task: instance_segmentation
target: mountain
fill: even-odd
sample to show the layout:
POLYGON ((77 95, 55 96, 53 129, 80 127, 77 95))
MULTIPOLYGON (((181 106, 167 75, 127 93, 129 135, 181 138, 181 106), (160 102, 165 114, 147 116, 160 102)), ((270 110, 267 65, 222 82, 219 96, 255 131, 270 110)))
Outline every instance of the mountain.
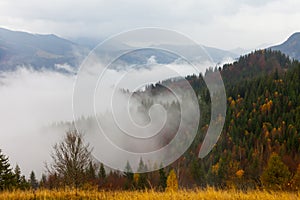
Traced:
POLYGON ((1 28, 0 29, 0 70, 14 70, 20 65, 30 66, 35 69, 47 68, 50 69, 56 69, 57 64, 64 65, 62 64, 67 64, 71 66, 77 66, 80 61, 81 63, 80 56, 84 51, 86 49, 72 42, 52 34, 47 35, 33 34, 28 33, 19 31, 13 31, 1 28))
POLYGON ((221 73, 222 77, 226 82, 235 83, 242 80, 250 80, 259 76, 273 73, 276 71, 279 73, 284 72, 290 68, 295 65, 296 61, 291 61, 289 57, 281 52, 282 51, 267 49, 257 50, 245 55, 241 56, 236 62, 228 64, 224 64, 221 73))
MULTIPOLYGON (((128 46, 123 46, 125 47, 120 49, 116 48, 110 48, 114 51, 108 51, 110 55, 114 55, 116 56, 121 52, 122 56, 120 56, 118 62, 115 62, 116 66, 112 66, 116 69, 119 69, 129 65, 134 65, 138 68, 143 67, 148 67, 149 61, 161 64, 169 64, 175 62, 181 62, 180 59, 186 60, 191 63, 200 63, 208 61, 215 63, 223 63, 229 60, 235 60, 238 56, 237 54, 227 51, 211 47, 196 45, 185 45, 163 44, 158 45, 153 45, 148 48, 146 48, 135 50, 134 47, 128 46)), ((104 54, 108 52, 101 52, 101 55, 106 55, 104 54)))
MULTIPOLYGON (((13 31, 2 28, 0 28, 0 71, 14 70, 19 66, 29 66, 37 70, 45 68, 53 70, 64 71, 67 69, 59 66, 66 65, 77 68, 91 49, 92 50, 97 44, 98 40, 85 38, 73 39, 81 44, 64 39, 52 34, 45 35, 28 33, 19 31, 13 31)), ((163 49, 173 49, 177 52, 184 52, 184 54, 189 61, 196 62, 209 58, 215 63, 221 63, 229 58, 234 59, 238 57, 238 54, 223 50, 206 46, 186 45, 171 45, 173 44, 151 46, 148 48, 135 51, 132 46, 118 42, 110 41, 104 48, 100 49, 98 53, 105 58, 108 56, 113 57, 132 50, 134 51, 120 57, 120 61, 124 64, 128 65, 135 64, 146 64, 150 58, 154 58, 157 63, 165 64, 174 62, 180 56, 167 51, 161 50, 157 50, 154 48, 163 49)))
POLYGON ((286 41, 279 45, 273 46, 268 48, 275 50, 279 50, 294 59, 300 60, 300 32, 295 32, 297 33, 292 34, 286 41))
POLYGON ((213 61, 217 63, 221 63, 225 60, 229 58, 236 59, 240 56, 240 54, 230 51, 228 51, 212 47, 203 46, 211 57, 213 61))

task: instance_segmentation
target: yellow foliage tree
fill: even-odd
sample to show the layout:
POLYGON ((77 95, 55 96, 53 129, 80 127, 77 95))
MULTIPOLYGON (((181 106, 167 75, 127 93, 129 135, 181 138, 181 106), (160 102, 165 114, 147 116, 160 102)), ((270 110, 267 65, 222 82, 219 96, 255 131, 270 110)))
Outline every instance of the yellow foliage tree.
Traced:
POLYGON ((134 183, 137 184, 140 177, 140 174, 135 173, 133 177, 134 183))
POLYGON ((167 180, 167 186, 166 191, 177 191, 178 189, 178 182, 174 169, 172 169, 169 174, 167 180))
POLYGON ((236 174, 236 175, 238 178, 242 178, 244 174, 244 170, 241 169, 237 171, 236 174))

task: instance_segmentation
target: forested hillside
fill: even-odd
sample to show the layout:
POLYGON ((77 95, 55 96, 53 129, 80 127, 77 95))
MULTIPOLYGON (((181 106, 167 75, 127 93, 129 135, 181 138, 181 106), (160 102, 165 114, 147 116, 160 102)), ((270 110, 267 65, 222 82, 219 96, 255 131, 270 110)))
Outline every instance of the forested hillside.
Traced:
MULTIPOLYGON (((289 179, 295 174, 300 161, 299 153, 300 149, 300 98, 299 94, 300 82, 300 67, 298 61, 292 61, 286 56, 278 51, 260 50, 240 58, 237 62, 224 66, 221 72, 225 84, 227 95, 227 116, 222 134, 217 144, 208 157, 203 160, 194 161, 194 166, 192 171, 193 177, 197 180, 202 177, 202 179, 199 183, 204 182, 223 187, 233 185, 238 183, 239 187, 248 187, 261 186, 262 175, 267 168, 269 159, 273 153, 277 153, 280 157, 279 161, 283 161, 291 173, 289 179)), ((274 180, 279 177, 273 177, 274 180)))
MULTIPOLYGON (((119 189, 141 189, 149 187, 161 189, 165 189, 171 183, 177 187, 174 183, 178 182, 178 186, 185 188, 213 186, 220 188, 235 188, 242 189, 263 187, 274 189, 298 189, 300 185, 300 129, 300 65, 298 61, 290 59, 279 51, 259 50, 239 58, 236 63, 223 65, 223 68, 210 69, 205 73, 212 73, 216 70, 220 71, 223 78, 227 96, 227 115, 221 136, 209 155, 202 159, 197 157, 210 120, 210 96, 202 75, 194 75, 186 77, 199 97, 199 103, 201 110, 201 120, 197 135, 193 143, 183 156, 170 166, 161 170, 144 174, 132 174, 130 170, 130 163, 124 163, 124 169, 128 169, 126 174, 116 171, 109 172, 103 166, 96 162, 81 170, 82 179, 76 181, 77 186, 95 185, 100 188, 119 189)), ((63 174, 51 173, 44 176, 40 183, 41 187, 53 188, 63 186, 66 182, 63 174)), ((161 89, 160 84, 148 86, 145 91, 154 93, 161 89)), ((144 109, 150 108, 153 103, 150 99, 145 99, 144 109)), ((94 120, 82 118, 80 123, 85 123, 93 126, 94 120)), ((145 162, 141 158, 139 167, 147 167, 145 162)), ((178 106, 175 101, 172 105, 165 105, 166 108, 178 106)), ((68 176, 68 183, 72 182, 72 176, 68 176)), ((66 126, 66 124, 59 124, 56 126, 66 126)), ((171 84, 181 84, 175 81, 171 84)))

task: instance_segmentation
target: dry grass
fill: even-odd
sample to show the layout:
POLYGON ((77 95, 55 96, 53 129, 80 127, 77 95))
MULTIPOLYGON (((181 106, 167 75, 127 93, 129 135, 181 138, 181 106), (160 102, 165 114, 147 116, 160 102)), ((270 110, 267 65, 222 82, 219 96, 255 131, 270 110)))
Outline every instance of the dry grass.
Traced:
POLYGON ((217 199, 215 200, 224 199, 229 200, 238 199, 245 200, 260 199, 267 200, 295 200, 300 199, 300 192, 293 193, 291 192, 278 192, 256 191, 250 191, 246 193, 240 191, 228 190, 216 190, 209 188, 205 190, 195 190, 189 191, 181 190, 177 192, 158 192, 150 190, 146 191, 85 191, 65 190, 39 190, 35 192, 29 191, 0 192, 0 199, 4 199, 6 200, 13 199, 17 200, 28 199, 43 199, 47 200, 54 199, 101 199, 110 200, 114 199, 127 200, 136 200, 140 199, 151 200, 165 200, 172 199, 176 200, 185 199, 190 199, 192 200, 197 199, 210 200, 217 199))

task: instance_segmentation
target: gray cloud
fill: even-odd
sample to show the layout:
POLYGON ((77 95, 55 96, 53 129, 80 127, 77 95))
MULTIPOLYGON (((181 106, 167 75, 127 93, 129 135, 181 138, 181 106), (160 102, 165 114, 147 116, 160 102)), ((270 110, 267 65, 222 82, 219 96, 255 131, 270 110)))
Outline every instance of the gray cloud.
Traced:
POLYGON ((21 1, 15 0, 11 1, 5 0, 0 3, 0 12, 1 17, 0 22, 3 26, 14 29, 43 33, 54 33, 66 37, 88 37, 103 38, 121 31, 143 26, 148 26, 163 27, 177 30, 188 34, 197 41, 203 44, 230 49, 238 46, 247 47, 259 46, 262 43, 277 43, 282 41, 291 33, 300 29, 300 24, 298 23, 300 2, 291 0, 281 1, 282 0, 273 1, 269 0, 265 1, 236 0, 218 1, 217 0, 205 1, 190 0, 186 1, 173 1, 167 0, 141 1, 137 0, 129 1, 97 1, 93 0, 83 1, 39 1, 35 0, 25 1, 21 1))

